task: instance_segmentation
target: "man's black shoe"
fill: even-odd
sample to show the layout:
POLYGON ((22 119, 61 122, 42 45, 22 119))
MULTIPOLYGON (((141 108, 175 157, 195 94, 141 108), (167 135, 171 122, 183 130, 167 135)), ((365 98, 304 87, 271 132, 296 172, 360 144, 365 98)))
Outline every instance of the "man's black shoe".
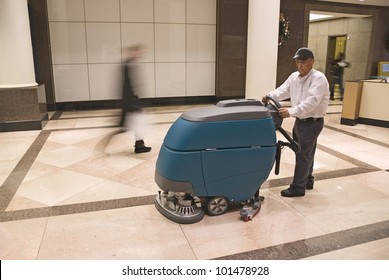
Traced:
POLYGON ((286 189, 281 191, 281 196, 288 197, 296 197, 303 196, 306 194, 303 192, 299 192, 290 188, 286 189))
POLYGON ((306 185, 306 190, 312 190, 313 188, 313 184, 311 185, 306 185))

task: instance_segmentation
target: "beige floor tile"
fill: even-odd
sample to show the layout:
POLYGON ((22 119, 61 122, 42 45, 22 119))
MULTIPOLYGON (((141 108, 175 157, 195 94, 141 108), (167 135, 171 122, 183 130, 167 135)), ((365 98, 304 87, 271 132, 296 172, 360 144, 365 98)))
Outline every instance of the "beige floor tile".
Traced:
POLYGON ((38 258, 43 259, 115 259, 123 259, 127 260, 136 259, 195 259, 192 249, 179 225, 164 219, 156 210, 153 205, 82 214, 53 217, 49 219, 42 242, 38 258))
POLYGON ((352 157, 364 162, 381 169, 385 170, 389 170, 389 149, 380 147, 381 148, 373 148, 369 150, 357 152, 351 152, 349 155, 352 157))
POLYGON ((42 163, 38 162, 34 162, 30 169, 28 171, 25 177, 24 178, 22 183, 25 183, 34 179, 36 179, 40 177, 57 171, 60 170, 60 167, 55 166, 42 163))
POLYGON ((120 110, 118 109, 108 109, 106 110, 96 110, 78 111, 74 111, 62 112, 60 119, 75 118, 95 117, 103 116, 118 115, 120 114, 120 110))
POLYGON ((198 223, 189 225, 183 225, 182 227, 198 259, 206 259, 258 249, 319 235, 323 233, 318 226, 315 225, 289 206, 276 196, 271 194, 270 190, 263 190, 261 194, 266 196, 260 212, 252 221, 246 222, 239 219, 239 206, 225 215, 215 217, 205 216, 203 220, 198 223))
POLYGON ((68 170, 63 169, 58 171, 41 177, 30 181, 21 185, 16 193, 19 195, 38 202, 48 206, 58 205, 59 204, 73 196, 78 194, 99 183, 103 182, 103 179, 83 174, 68 170))
POLYGON ((86 149, 79 148, 74 146, 64 146, 64 147, 49 151, 41 151, 36 160, 38 162, 46 164, 63 168, 87 159, 100 156, 103 154, 102 152, 86 149))
POLYGON ((89 129, 65 131, 55 131, 51 133, 48 139, 48 141, 58 143, 65 145, 75 145, 79 143, 81 143, 85 141, 94 139, 98 137, 101 137, 110 132, 114 130, 115 129, 109 128, 98 128, 94 129, 89 129))
POLYGON ((360 175, 350 176, 350 178, 354 178, 363 184, 371 188, 380 192, 386 196, 388 197, 389 195, 389 172, 387 171, 376 171, 378 172, 365 173, 367 174, 360 175))
POLYGON ((39 134, 39 132, 35 131, 31 131, 24 134, 19 132, 0 133, 0 161, 11 161, 20 160, 29 148, 39 134))
POLYGON ((330 131, 325 129, 320 136, 320 144, 353 158, 367 163, 378 168, 385 169, 389 169, 389 150, 386 148, 376 144, 372 143, 366 141, 361 139, 357 139, 351 136, 339 133, 334 131, 330 131))
POLYGON ((77 120, 75 119, 70 119, 68 120, 52 120, 47 123, 43 128, 43 130, 47 130, 64 129, 70 129, 75 128, 77 120))
POLYGON ((83 118, 77 119, 75 126, 75 128, 87 128, 96 127, 113 126, 117 125, 119 122, 119 118, 115 116, 111 117, 101 117, 87 118, 83 118))
POLYGON ((140 164, 144 162, 144 160, 133 157, 126 155, 117 154, 109 156, 104 155, 97 157, 87 159, 68 166, 68 169, 81 173, 107 179, 109 179, 125 171, 135 167, 140 164))
POLYGON ((39 218, 41 219, 36 219, 16 221, 0 223, 0 259, 5 260, 34 260, 37 258, 43 235, 47 222, 47 218, 39 218))
POLYGON ((99 201, 106 201, 118 199, 134 197, 152 195, 156 194, 157 192, 156 190, 150 191, 146 189, 139 188, 129 185, 122 184, 111 181, 105 180, 79 193, 64 201, 60 204, 75 204, 88 202, 99 201))
MULTIPOLYGON (((324 231, 328 233, 347 229, 387 220, 389 219, 389 197, 380 192, 369 187, 360 182, 358 176, 338 178, 316 182, 314 190, 307 191, 305 197, 291 198, 281 198, 294 209, 324 231)), ((271 192, 276 192, 276 189, 272 189, 271 192)))

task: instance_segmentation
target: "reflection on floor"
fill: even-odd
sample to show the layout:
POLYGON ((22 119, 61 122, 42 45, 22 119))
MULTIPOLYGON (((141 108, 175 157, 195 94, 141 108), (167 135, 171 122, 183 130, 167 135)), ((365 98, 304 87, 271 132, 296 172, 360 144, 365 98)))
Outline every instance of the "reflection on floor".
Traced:
MULTIPOLYGON (((365 125, 347 126, 339 125, 341 105, 332 103, 325 118, 325 127, 319 138, 315 164, 316 181, 314 189, 307 192, 306 197, 292 198, 282 198, 279 192, 288 185, 293 174, 294 154, 286 147, 283 151, 280 175, 272 173, 260 190, 265 199, 260 213, 250 222, 241 222, 237 208, 217 217, 206 216, 198 223, 186 225, 177 224, 165 218, 155 209, 153 202, 158 189, 154 179, 155 162, 163 139, 169 127, 181 113, 194 106, 184 106, 149 108, 145 112, 150 129, 144 141, 153 148, 150 153, 134 154, 134 135, 130 132, 114 135, 108 144, 109 137, 118 129, 113 126, 117 121, 119 112, 115 110, 64 112, 51 112, 49 121, 42 131, 32 131, 0 133, 0 259, 76 259, 300 259, 389 259, 389 129, 365 125)), ((293 119, 286 119, 282 125, 289 133, 293 125, 293 119)))

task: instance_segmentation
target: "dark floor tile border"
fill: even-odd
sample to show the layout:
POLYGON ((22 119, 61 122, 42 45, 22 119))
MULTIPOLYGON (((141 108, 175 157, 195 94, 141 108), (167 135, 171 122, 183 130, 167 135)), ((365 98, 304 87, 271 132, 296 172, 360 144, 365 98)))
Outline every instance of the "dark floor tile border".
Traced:
POLYGON ((3 222, 31 219, 64 215, 67 215, 109 210, 132 207, 147 205, 153 204, 155 199, 156 195, 150 195, 148 196, 132 197, 128 198, 116 199, 104 201, 98 201, 74 204, 62 205, 55 206, 10 211, 4 212, 0 212, 0 223, 3 222))
POLYGON ((63 111, 55 111, 53 115, 51 116, 50 120, 59 120, 61 118, 62 112, 63 111))
MULTIPOLYGON (((350 168, 346 169, 330 171, 319 173, 315 173, 314 175, 316 183, 318 181, 337 178, 368 173, 373 172, 380 170, 380 169, 372 167, 371 168, 365 167, 353 167, 355 168, 350 168)), ((266 181, 265 182, 262 186, 262 188, 272 188, 289 185, 292 181, 294 177, 283 177, 285 178, 274 179, 266 181)))
POLYGON ((334 251, 369 242, 375 241, 389 237, 389 221, 385 221, 376 223, 353 228, 310 238, 259 249, 215 258, 215 260, 296 260, 334 251))

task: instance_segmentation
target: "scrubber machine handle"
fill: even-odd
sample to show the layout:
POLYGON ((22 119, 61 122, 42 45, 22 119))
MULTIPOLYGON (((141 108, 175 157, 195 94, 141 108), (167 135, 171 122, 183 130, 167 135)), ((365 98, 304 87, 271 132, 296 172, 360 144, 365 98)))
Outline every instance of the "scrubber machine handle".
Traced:
POLYGON ((279 173, 280 164, 281 158, 281 151, 284 146, 286 146, 296 153, 300 151, 301 149, 300 144, 289 136, 289 134, 281 127, 283 119, 279 116, 278 111, 281 107, 280 103, 272 98, 268 96, 265 98, 267 99, 271 102, 265 103, 266 108, 268 109, 272 116, 275 124, 276 130, 280 131, 283 136, 289 141, 285 142, 280 140, 277 143, 276 159, 275 174, 278 175, 279 173))

